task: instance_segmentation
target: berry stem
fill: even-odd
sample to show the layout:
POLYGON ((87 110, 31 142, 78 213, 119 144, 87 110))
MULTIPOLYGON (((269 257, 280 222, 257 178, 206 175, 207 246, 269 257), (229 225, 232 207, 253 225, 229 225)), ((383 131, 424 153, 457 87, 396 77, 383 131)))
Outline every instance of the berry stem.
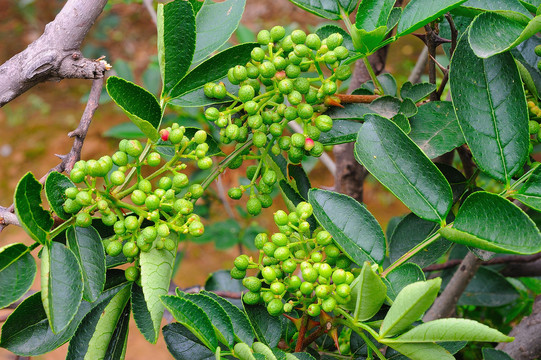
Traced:
POLYGON ((353 103, 370 103, 381 96, 377 95, 358 95, 338 94, 334 94, 334 96, 338 97, 340 101, 340 103, 344 104, 353 103))
POLYGON ((363 61, 370 76, 375 85, 376 89, 378 89, 380 94, 384 95, 384 91, 382 86, 374 72, 374 71, 368 59, 368 57, 363 57, 363 61))
POLYGON ((299 329, 297 341, 295 348, 295 352, 301 352, 303 347, 304 339, 307 331, 307 327, 309 318, 306 313, 303 313, 301 320, 301 324, 299 329))

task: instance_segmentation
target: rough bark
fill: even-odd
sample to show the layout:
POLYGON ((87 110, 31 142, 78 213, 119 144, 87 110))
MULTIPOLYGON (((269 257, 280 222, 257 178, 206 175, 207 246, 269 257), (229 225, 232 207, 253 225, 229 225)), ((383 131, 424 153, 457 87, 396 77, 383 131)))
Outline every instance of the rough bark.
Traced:
POLYGON ((541 341, 539 341, 539 336, 541 333, 541 296, 538 296, 534 303, 532 313, 530 316, 526 317, 516 326, 512 330, 508 335, 516 338, 512 343, 500 343, 496 348, 505 352, 511 356, 515 360, 527 360, 538 359, 541 355, 541 341))
MULTIPOLYGON (((355 160, 353 153, 354 143, 348 143, 334 146, 333 151, 336 165, 335 182, 334 189, 338 192, 349 195, 362 203, 363 197, 363 184, 364 180, 368 174, 367 170, 355 160)), ((350 84, 350 92, 360 87, 365 82, 370 80, 370 76, 365 66, 362 61, 357 61, 350 84)), ((384 47, 368 58, 377 76, 384 70, 388 49, 384 47)))
POLYGON ((23 51, 17 54, 0 66, 0 108, 38 83, 51 80, 60 80, 66 78, 73 78, 94 79, 103 77, 109 66, 105 61, 84 58, 80 50, 81 43, 106 4, 108 0, 68 0, 63 8, 52 22, 47 24, 43 34, 23 51))
POLYGON ((466 256, 442 293, 436 300, 428 312, 424 316, 423 321, 426 322, 438 319, 449 317, 453 315, 458 301, 460 297, 475 274, 482 262, 482 261, 469 251, 466 256))

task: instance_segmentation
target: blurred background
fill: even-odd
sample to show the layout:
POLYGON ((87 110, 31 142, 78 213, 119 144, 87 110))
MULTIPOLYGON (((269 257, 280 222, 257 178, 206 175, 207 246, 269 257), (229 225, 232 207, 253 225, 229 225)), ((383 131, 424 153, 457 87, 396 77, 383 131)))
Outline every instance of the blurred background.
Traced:
MULTIPOLYGON (((9 206, 13 201, 13 192, 18 180, 30 170, 39 178, 60 161, 54 154, 67 154, 73 142, 66 134, 76 128, 84 109, 91 82, 83 80, 64 80, 57 83, 41 83, 0 109, 0 205, 9 206)), ((273 227, 272 212, 285 206, 278 195, 275 199, 274 205, 255 219, 248 218, 236 202, 230 200, 224 205, 220 193, 243 182, 245 165, 240 169, 227 171, 222 177, 220 186, 213 186, 195 211, 204 218, 207 231, 204 237, 181 242, 179 261, 174 281, 181 288, 204 284, 209 274, 220 269, 229 269, 240 250, 253 248, 253 237, 259 232, 273 227)), ((155 93, 160 91, 160 78, 156 55, 156 29, 147 10, 139 0, 110 0, 105 10, 93 27, 83 44, 82 53, 89 58, 104 56, 113 67, 107 74, 120 76, 136 83, 155 93)), ((0 64, 7 60, 40 36, 46 24, 52 20, 66 2, 62 0, 0 0, 0 64)), ((238 30, 231 39, 231 44, 255 40, 256 31, 276 25, 288 25, 290 29, 299 28, 309 32, 326 21, 296 7, 286 0, 247 0, 245 12, 238 30)), ((82 159, 97 158, 115 152, 120 138, 138 136, 139 132, 104 92, 87 136, 82 154, 82 159)), ((399 86, 406 81, 423 46, 421 41, 410 34, 391 46, 386 69, 396 77, 399 86)), ((366 186, 365 203, 384 228, 391 217, 406 213, 406 208, 388 192, 384 191, 369 177, 366 186)), ((171 359, 162 337, 155 346, 146 342, 132 322, 126 359, 132 360, 150 357, 154 360, 171 359)), ((190 126, 207 127, 200 109, 190 108, 168 113, 165 120, 190 126)), ((332 188, 334 179, 322 163, 312 161, 304 164, 310 175, 313 187, 332 188)), ((0 247, 13 242, 32 243, 21 228, 10 226, 0 234, 0 247)), ((67 344, 51 353, 34 359, 65 359, 67 344)), ((0 360, 17 359, 14 355, 0 348, 0 360)), ((194 172, 192 178, 203 178, 206 174, 194 172)), ((39 273, 33 288, 39 290, 39 273)), ((447 65, 447 60, 442 58, 441 63, 447 65)))

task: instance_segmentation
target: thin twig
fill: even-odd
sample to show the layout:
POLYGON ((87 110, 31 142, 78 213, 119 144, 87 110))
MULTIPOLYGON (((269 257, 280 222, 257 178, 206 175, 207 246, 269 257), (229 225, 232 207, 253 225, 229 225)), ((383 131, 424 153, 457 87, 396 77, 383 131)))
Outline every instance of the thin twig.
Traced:
POLYGON ((428 59, 428 48, 425 46, 421 52, 413 69, 409 77, 408 76, 408 81, 412 83, 413 84, 419 83, 422 75, 425 70, 428 59))
MULTIPOLYGON (((436 44, 434 40, 434 30, 429 23, 429 25, 425 25, 426 35, 426 43, 428 50, 428 68, 429 82, 436 85, 436 73, 435 64, 434 60, 436 56, 436 44)), ((438 99, 435 91, 430 94, 429 101, 437 101, 438 99)))
POLYGON ((157 16, 156 12, 153 7, 153 0, 143 0, 143 4, 147 10, 154 24, 157 25, 157 16))
POLYGON ((445 16, 449 24, 451 33, 451 45, 450 49, 449 58, 451 58, 454 53, 456 47, 458 36, 458 30, 457 30, 454 22, 450 13, 445 14, 445 16))
POLYGON ((467 178, 471 178, 474 172, 475 165, 473 161, 473 157, 470 150, 467 146, 468 145, 463 145, 457 148, 457 153, 458 153, 462 163, 465 175, 467 178))
POLYGON ((334 95, 340 99, 340 103, 344 104, 351 103, 370 103, 380 97, 379 95, 359 95, 339 94, 334 95))
MULTIPOLYGON (((104 82, 104 77, 93 80, 89 98, 82 116, 78 128, 68 134, 69 137, 75 137, 72 148, 67 155, 56 155, 63 160, 57 165, 49 170, 39 181, 42 185, 44 183, 50 173, 54 171, 61 172, 69 172, 74 167, 75 162, 79 160, 85 138, 94 114, 99 104, 99 100, 104 82)), ((8 225, 14 225, 21 226, 16 216, 13 214, 14 210, 14 206, 13 204, 8 208, 0 207, 0 232, 8 225)))

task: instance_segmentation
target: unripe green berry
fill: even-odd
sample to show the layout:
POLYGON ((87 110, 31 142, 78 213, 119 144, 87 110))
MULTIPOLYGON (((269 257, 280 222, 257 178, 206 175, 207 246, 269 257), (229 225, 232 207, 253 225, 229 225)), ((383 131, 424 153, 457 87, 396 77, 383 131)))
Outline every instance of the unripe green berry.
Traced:
POLYGON ((131 197, 132 202, 136 205, 142 205, 144 204, 147 197, 145 193, 142 191, 137 189, 132 192, 131 197))
MULTIPOLYGON (((299 105, 302 101, 302 94, 295 90, 294 90, 289 94, 287 95, 288 101, 289 101, 291 105, 299 105)), ((298 110, 297 111, 298 113, 298 110)))
POLYGON ((311 282, 305 281, 301 283, 300 288, 301 293, 305 295, 310 295, 313 291, 314 286, 313 285, 311 282))
POLYGON ((133 266, 129 267, 125 270, 125 278, 129 281, 133 282, 138 280, 139 276, 139 270, 137 267, 133 266))
POLYGON ((198 130, 194 135, 193 139, 197 144, 201 144, 205 142, 207 139, 207 133, 203 130, 198 130))
POLYGON ((257 35, 257 42, 262 45, 266 45, 271 42, 271 36, 269 31, 267 30, 261 30, 257 35))
POLYGON ((212 159, 209 157, 205 157, 203 158, 202 158, 197 161, 197 165, 199 169, 204 170, 210 169, 212 167, 213 163, 212 159))
POLYGON ((125 225, 123 220, 118 220, 114 225, 114 230, 115 234, 121 235, 125 233, 126 231, 125 225))
POLYGON ((192 202, 185 199, 179 199, 175 201, 173 205, 173 209, 177 212, 182 214, 185 215, 191 214, 193 211, 193 204, 192 202))
POLYGON ((273 63, 268 61, 265 61, 259 65, 259 71, 261 75, 262 76, 266 78, 272 78, 276 73, 276 69, 273 63))
POLYGON ((309 34, 308 34, 306 38, 305 43, 307 47, 313 50, 318 50, 321 46, 321 40, 317 34, 313 33, 309 34))
POLYGON ((251 56, 252 60, 259 62, 260 62, 264 59, 265 55, 265 51, 259 47, 255 47, 251 52, 251 56))
POLYGON ((141 233, 141 234, 144 239, 146 243, 152 243, 157 237, 157 231, 153 226, 149 226, 149 227, 144 228, 141 233))
POLYGON ((77 214, 76 218, 75 225, 81 227, 88 227, 92 225, 92 218, 88 213, 82 212, 78 214, 77 214))
POLYGON ((203 235, 204 231, 204 225, 199 221, 193 221, 189 226, 189 234, 195 237, 203 235))
POLYGON ((164 246, 166 250, 171 251, 172 251, 176 250, 177 246, 176 242, 172 239, 168 238, 166 238, 164 242, 164 246))
POLYGON ((215 83, 213 83, 209 82, 211 83, 206 83, 203 88, 205 96, 210 97, 208 98, 212 98, 214 97, 213 90, 215 83))
POLYGON ((112 184, 117 186, 123 184, 125 180, 125 175, 123 172, 116 170, 111 173, 110 178, 112 184))
POLYGON ((301 58, 309 56, 309 55, 311 52, 311 51, 306 45, 302 44, 299 44, 294 47, 294 54, 299 57, 301 58))
POLYGON ((248 256, 243 254, 243 255, 238 256, 234 261, 234 265, 237 269, 241 270, 245 270, 248 268, 249 264, 249 258, 248 256))
POLYGON ((135 230, 139 228, 139 224, 138 220, 135 216, 131 215, 127 217, 126 217, 124 221, 124 224, 126 229, 131 231, 135 230))
POLYGON ((351 291, 351 287, 347 284, 343 283, 336 286, 336 294, 343 298, 345 298, 349 295, 351 291))
POLYGON ((205 110, 205 118, 210 121, 216 121, 219 117, 220 115, 219 110, 213 107, 210 107, 205 110))
POLYGON ((329 35, 326 40, 326 44, 329 50, 333 50, 342 44, 343 40, 343 36, 341 34, 337 33, 332 33, 334 34, 329 35))
POLYGON ((285 68, 285 70, 286 76, 291 79, 297 78, 300 75, 301 71, 300 67, 298 65, 290 64, 285 68))
POLYGON ((82 206, 87 206, 91 204, 93 200, 91 195, 89 192, 85 191, 81 191, 77 193, 75 198, 76 202, 80 204, 82 206))
POLYGON ((301 103, 297 106, 297 110, 298 116, 302 119, 310 119, 312 116, 314 112, 313 107, 310 105, 305 103, 301 103))
POLYGON ((139 253, 139 249, 136 244, 136 243, 129 241, 130 242, 126 242, 123 246, 122 253, 123 251, 124 256, 128 257, 132 257, 132 258, 138 255, 139 253))
POLYGON ((147 196, 145 200, 145 205, 149 211, 152 211, 158 209, 160 205, 160 200, 158 196, 152 194, 148 196, 147 196))
MULTIPOLYGON (((258 304, 261 298, 260 299, 260 294, 255 292, 248 292, 244 294, 242 300, 243 298, 244 303, 248 304, 249 305, 254 305, 258 304)), ((240 343, 236 345, 234 346, 236 347, 241 344, 240 343)))
POLYGON ((143 149, 143 147, 141 143, 137 140, 131 140, 127 143, 126 148, 126 153, 131 156, 133 157, 137 157, 142 153, 143 149))
POLYGON ((268 266, 267 266, 262 269, 261 274, 267 283, 272 283, 276 278, 276 273, 274 269, 268 266))
POLYGON ((282 39, 285 35, 285 28, 281 26, 274 26, 270 31, 270 36, 273 42, 276 42, 282 39))
POLYGON ((263 132, 257 131, 255 132, 254 132, 252 140, 253 140, 253 144, 258 148, 261 148, 265 146, 267 141, 267 137, 263 132))
POLYGON ((537 56, 541 56, 541 45, 537 45, 534 49, 534 51, 537 56))
POLYGON ((342 269, 337 269, 333 272, 332 276, 332 280, 337 286, 346 282, 346 271, 342 269))
POLYGON ((71 171, 70 175, 70 179, 75 183, 79 183, 83 181, 86 175, 87 174, 83 171, 75 168, 71 171))
POLYGON ((253 99, 255 95, 255 91, 253 87, 249 85, 244 85, 240 87, 238 94, 238 96, 241 102, 245 102, 249 101, 253 99))
POLYGON ((257 292, 261 290, 262 284, 261 280, 254 276, 250 276, 252 277, 245 277, 242 283, 249 291, 253 292, 257 292))
POLYGON ((306 40, 307 36, 305 32, 301 30, 294 30, 291 34, 291 40, 296 44, 304 44, 304 43, 306 40))
POLYGON ((152 152, 148 155, 147 160, 147 164, 152 167, 157 166, 159 165, 161 161, 161 157, 159 153, 155 152, 152 152))
POLYGON ((302 271, 302 275, 305 280, 309 282, 313 282, 316 281, 319 274, 318 273, 314 268, 307 268, 303 270, 302 271))
POLYGON ((298 92, 302 94, 306 94, 309 92, 310 88, 310 83, 308 79, 303 77, 299 77, 294 80, 294 87, 298 92))
POLYGON ((237 200, 241 198, 243 193, 242 194, 242 190, 239 188, 232 188, 228 190, 228 196, 232 199, 237 200))
POLYGON ((270 289, 273 294, 276 295, 281 295, 285 292, 286 288, 283 282, 275 281, 270 285, 270 289))
POLYGON ((173 187, 177 189, 181 189, 184 188, 189 185, 189 179, 187 175, 182 173, 178 173, 180 174, 176 174, 173 178, 173 187))
POLYGON ((118 241, 112 241, 107 245, 106 250, 107 254, 112 257, 119 256, 122 251, 122 243, 118 241))
POLYGON ((113 154, 112 159, 113 163, 118 166, 123 166, 127 165, 128 161, 128 157, 126 153, 122 151, 118 151, 113 154))
POLYGON ((336 307, 337 306, 337 302, 333 297, 329 297, 326 299, 322 301, 321 308, 322 310, 328 313, 332 312, 336 307))
POLYGON ((241 270, 237 268, 233 268, 232 270, 231 268, 230 274, 233 279, 238 279, 238 280, 242 279, 246 276, 246 272, 245 270, 241 270))

